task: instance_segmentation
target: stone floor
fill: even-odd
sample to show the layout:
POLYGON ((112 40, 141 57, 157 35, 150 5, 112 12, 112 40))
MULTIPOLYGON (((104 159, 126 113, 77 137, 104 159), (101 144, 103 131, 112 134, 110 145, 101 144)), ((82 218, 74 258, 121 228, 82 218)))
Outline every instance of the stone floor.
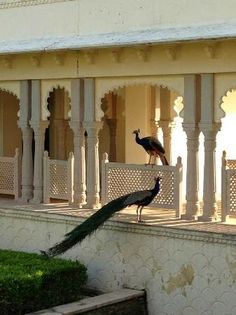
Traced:
MULTIPOLYGON (((236 235, 236 217, 228 219, 227 223, 219 222, 202 222, 186 220, 182 220, 175 217, 175 211, 167 209, 160 209, 148 207, 143 209, 142 217, 143 221, 142 223, 136 223, 136 207, 129 207, 115 214, 111 219, 111 220, 115 221, 146 225, 172 227, 182 229, 217 233, 226 234, 231 234, 236 235)), ((12 199, 0 198, 0 209, 13 209, 26 210, 35 212, 39 212, 43 213, 73 216, 86 218, 93 214, 97 210, 85 209, 80 209, 63 202, 53 202, 49 204, 40 204, 38 205, 18 203, 12 199)))

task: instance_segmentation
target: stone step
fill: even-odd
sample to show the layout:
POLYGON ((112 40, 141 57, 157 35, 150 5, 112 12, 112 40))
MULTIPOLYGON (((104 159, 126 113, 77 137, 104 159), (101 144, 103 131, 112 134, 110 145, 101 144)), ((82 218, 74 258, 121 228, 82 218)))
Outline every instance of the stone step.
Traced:
POLYGON ((66 304, 39 311, 25 315, 74 315, 78 314, 95 315, 110 315, 114 314, 125 315, 147 315, 146 304, 145 292, 136 290, 126 289, 122 289, 120 290, 103 294, 96 296, 85 298, 76 302, 66 304))

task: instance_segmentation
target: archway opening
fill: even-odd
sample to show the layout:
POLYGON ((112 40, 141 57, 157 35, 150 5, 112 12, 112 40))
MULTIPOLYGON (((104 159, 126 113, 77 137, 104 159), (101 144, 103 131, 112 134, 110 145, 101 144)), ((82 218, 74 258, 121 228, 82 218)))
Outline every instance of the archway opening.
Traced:
POLYGON ((50 113, 50 121, 49 126, 46 130, 45 139, 45 148, 49 153, 50 158, 60 160, 64 160, 68 159, 69 153, 73 151, 73 132, 69 125, 70 116, 69 118, 70 106, 70 99, 67 91, 63 88, 57 87, 59 88, 55 88, 50 92, 48 100, 48 109, 50 113))
POLYGON ((226 151, 227 155, 227 159, 236 159, 236 151, 233 140, 236 132, 236 89, 231 89, 226 92, 226 95, 222 98, 221 107, 225 113, 225 116, 221 120, 221 129, 218 133, 217 136, 216 159, 216 188, 217 200, 221 199, 221 165, 222 151, 226 151))
POLYGON ((15 156, 15 149, 18 148, 22 152, 22 137, 21 132, 17 124, 18 117, 17 114, 19 110, 19 102, 18 98, 14 95, 6 91, 0 91, 0 156, 15 156))

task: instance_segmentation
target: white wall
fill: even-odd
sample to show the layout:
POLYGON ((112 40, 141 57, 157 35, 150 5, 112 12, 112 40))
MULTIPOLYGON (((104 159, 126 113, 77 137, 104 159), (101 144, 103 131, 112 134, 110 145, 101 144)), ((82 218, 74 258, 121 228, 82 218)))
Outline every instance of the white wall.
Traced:
MULTIPOLYGON (((216 234, 161 227, 137 225, 126 225, 122 223, 108 221, 106 225, 89 238, 85 239, 82 243, 66 253, 65 257, 79 260, 87 266, 89 278, 88 285, 101 290, 110 291, 123 287, 146 290, 149 315, 236 315, 236 287, 235 283, 236 277, 236 253, 235 244, 236 240, 234 235, 225 237, 221 234, 216 234)), ((0 209, 0 248, 38 252, 51 246, 56 242, 62 239, 63 235, 82 221, 77 218, 43 214, 38 211, 34 214, 28 210, 24 211, 20 210, 0 209)))
POLYGON ((8 1, 1 1, 0 12, 0 40, 26 39, 53 36, 64 36, 78 34, 82 35, 117 32, 123 32, 153 28, 186 26, 204 24, 211 24, 236 21, 235 11, 236 9, 236 2, 233 0, 226 0, 223 4, 221 0, 196 1, 192 0, 119 0, 114 1, 108 0, 68 0, 57 2, 50 0, 45 0, 43 5, 41 0, 29 1, 30 5, 26 5, 26 1, 11 1, 11 8, 6 8, 8 1), (17 2, 16 7, 12 3, 17 2))

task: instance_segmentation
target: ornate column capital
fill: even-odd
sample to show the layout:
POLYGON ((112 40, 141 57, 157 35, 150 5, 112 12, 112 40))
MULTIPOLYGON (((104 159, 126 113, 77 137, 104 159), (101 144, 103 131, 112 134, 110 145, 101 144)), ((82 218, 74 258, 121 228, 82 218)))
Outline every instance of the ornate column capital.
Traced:
POLYGON ((73 130, 74 134, 77 134, 81 132, 81 130, 83 130, 84 129, 83 124, 81 121, 77 120, 70 120, 69 123, 70 128, 73 130))
POLYGON ((99 131, 102 127, 103 126, 103 122, 101 121, 85 121, 84 120, 83 125, 86 130, 93 130, 99 132, 99 131))
POLYGON ((219 130, 220 132, 221 125, 220 121, 219 123, 199 123, 199 128, 202 133, 203 131, 204 136, 210 136, 215 137, 218 132, 219 130))
POLYGON ((39 121, 35 120, 31 120, 30 122, 30 126, 34 129, 34 131, 41 129, 43 132, 47 127, 48 129, 49 124, 49 121, 47 120, 43 120, 39 121))

